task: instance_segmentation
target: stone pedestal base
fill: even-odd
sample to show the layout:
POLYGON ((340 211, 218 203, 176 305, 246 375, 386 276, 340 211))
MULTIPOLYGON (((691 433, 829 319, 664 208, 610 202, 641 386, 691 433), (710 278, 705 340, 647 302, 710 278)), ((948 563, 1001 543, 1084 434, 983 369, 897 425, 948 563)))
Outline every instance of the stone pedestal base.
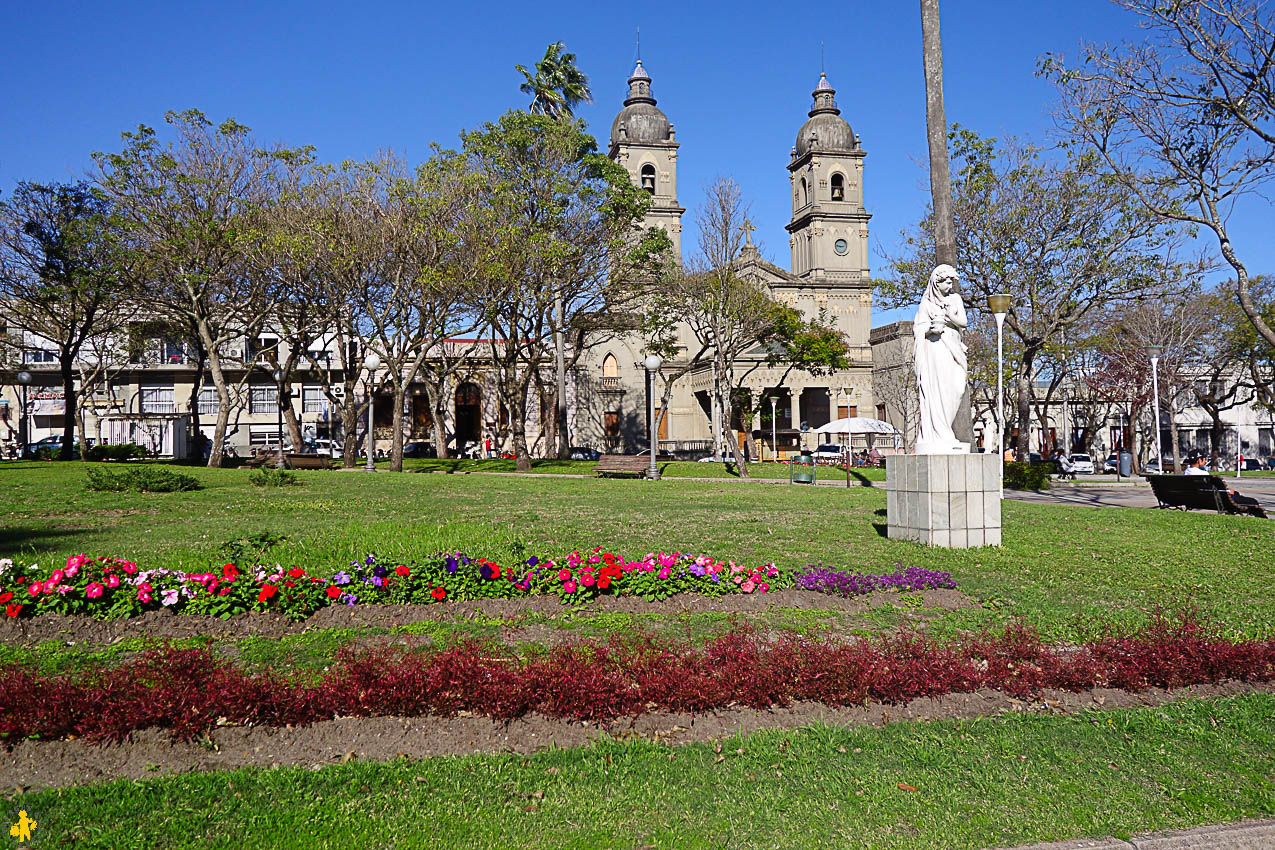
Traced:
POLYGON ((886 457, 888 538, 914 540, 932 546, 963 548, 1001 544, 1000 458, 994 454, 938 454, 932 455, 895 455, 886 457))

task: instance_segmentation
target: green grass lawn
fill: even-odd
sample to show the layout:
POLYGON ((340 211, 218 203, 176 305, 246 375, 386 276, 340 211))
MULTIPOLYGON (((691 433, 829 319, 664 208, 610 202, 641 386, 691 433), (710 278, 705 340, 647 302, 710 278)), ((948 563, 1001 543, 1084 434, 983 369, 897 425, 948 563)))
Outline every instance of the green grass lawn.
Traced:
POLYGON ((701 552, 751 563, 770 561, 798 567, 817 562, 869 572, 891 571, 901 564, 948 570, 981 607, 948 613, 932 620, 934 629, 969 629, 1021 617, 1058 640, 1082 638, 1094 619, 1138 621, 1157 606, 1195 605, 1235 636, 1275 635, 1275 594, 1270 593, 1270 562, 1275 526, 1248 518, 1135 509, 1070 507, 1004 502, 1005 546, 964 551, 936 549, 885 538, 885 491, 880 487, 806 487, 732 481, 654 481, 543 476, 463 475, 301 471, 297 488, 251 487, 246 470, 187 469, 206 485, 198 492, 161 494, 99 493, 86 490, 80 464, 28 464, 0 465, 7 498, 0 508, 0 556, 57 561, 77 552, 134 558, 145 567, 207 567, 226 558, 225 544, 265 532, 286 537, 266 555, 271 561, 314 567, 344 563, 372 552, 389 559, 417 559, 448 548, 504 559, 517 550, 555 552, 604 545, 631 556, 662 549, 701 552))
POLYGON ((1275 696, 1250 695, 1222 700, 1198 700, 1147 708, 1057 716, 1002 716, 962 722, 898 723, 882 728, 809 727, 791 732, 763 732, 713 745, 666 746, 640 741, 608 741, 580 749, 419 760, 193 775, 20 795, 4 804, 11 817, 22 807, 39 822, 35 845, 98 848, 344 848, 348 847, 563 848, 980 848, 1075 837, 1118 835, 1275 814, 1275 696))
MULTIPOLYGON (((757 734, 725 743, 721 755, 705 744, 672 749, 638 741, 611 741, 578 750, 455 758, 197 775, 21 795, 5 801, 6 816, 24 806, 40 823, 35 846, 128 847, 793 847, 974 848, 1089 835, 1102 836, 1275 814, 1275 695, 1254 696, 1067 717, 1033 716, 853 729, 819 728, 757 734)), ((457 548, 499 559, 516 553, 607 545, 629 555, 672 548, 794 567, 816 562, 877 573, 909 565, 949 570, 978 607, 956 611, 920 609, 918 595, 901 595, 895 605, 856 615, 780 608, 745 619, 753 626, 833 634, 887 632, 909 622, 943 635, 1025 619, 1059 642, 1083 639, 1102 621, 1142 622, 1155 608, 1195 604, 1233 637, 1275 636, 1275 603, 1269 566, 1275 526, 1244 518, 1135 509, 1066 507, 1006 501, 1004 547, 961 552, 885 539, 885 492, 880 486, 812 487, 734 481, 722 464, 668 464, 663 482, 593 479, 590 463, 538 463, 536 476, 460 474, 512 470, 512 461, 411 461, 415 474, 301 471, 297 488, 253 488, 246 470, 187 469, 205 489, 173 494, 98 493, 85 490, 81 464, 1 463, 0 556, 55 563, 76 552, 136 558, 143 567, 204 567, 224 561, 228 542, 250 552, 254 535, 284 535, 265 558, 310 566, 340 564, 370 552, 401 560, 457 548)), ((346 644, 409 632, 445 640, 531 626, 587 637, 646 630, 699 638, 720 634, 746 620, 710 611, 675 615, 606 613, 565 607, 558 613, 420 623, 395 628, 323 629, 280 639, 193 636, 178 645, 207 645, 244 665, 317 672, 346 644)), ((0 661, 34 661, 50 672, 114 663, 154 644, 138 636, 107 646, 0 646, 0 661)), ((786 468, 765 465, 756 474, 787 478, 786 468)))

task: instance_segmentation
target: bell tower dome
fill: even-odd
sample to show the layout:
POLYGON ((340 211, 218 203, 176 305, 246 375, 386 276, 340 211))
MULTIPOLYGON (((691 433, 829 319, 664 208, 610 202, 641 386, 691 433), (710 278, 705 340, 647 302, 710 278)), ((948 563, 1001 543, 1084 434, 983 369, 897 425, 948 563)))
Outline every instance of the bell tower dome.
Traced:
POLYGON ((789 166, 793 205, 792 219, 786 228, 790 234, 793 274, 799 277, 833 284, 869 281, 867 226, 870 216, 863 204, 863 163, 866 153, 862 150, 859 139, 841 113, 834 99, 835 90, 821 72, 807 119, 798 132, 789 166))
POLYGON ((625 167, 634 183, 652 195, 651 205, 643 221, 643 227, 659 226, 665 229, 673 245, 675 261, 681 262, 681 217, 685 210, 678 205, 676 187, 677 143, 673 125, 659 108, 651 94, 651 79, 639 59, 628 82, 629 93, 611 128, 609 155, 612 160, 625 167))

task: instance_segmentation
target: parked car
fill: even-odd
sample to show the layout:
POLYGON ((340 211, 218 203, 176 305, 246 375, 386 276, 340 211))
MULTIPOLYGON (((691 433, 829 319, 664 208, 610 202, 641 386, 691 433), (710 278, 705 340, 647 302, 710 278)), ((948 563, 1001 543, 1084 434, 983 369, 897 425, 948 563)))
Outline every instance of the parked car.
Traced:
POLYGON ((432 443, 428 441, 413 441, 403 445, 403 456, 407 458, 428 458, 436 457, 436 453, 433 448, 432 443))
POLYGON ((1243 471, 1259 471, 1269 468, 1260 459, 1254 458, 1244 458, 1243 463, 1243 471))
MULTIPOLYGON (((63 438, 61 434, 46 437, 27 446, 28 456, 38 458, 45 457, 54 457, 61 451, 63 444, 63 438)), ((78 459, 80 455, 78 445, 73 447, 73 457, 78 459)))
POLYGON ((1070 459, 1074 468, 1074 472, 1078 474, 1095 474, 1095 467, 1092 458, 1087 453, 1072 453, 1070 459))
POLYGON ((1033 464, 1042 463, 1043 461, 1042 455, 1038 452, 1029 452, 1028 463, 1033 464))
MULTIPOLYGON (((660 449, 657 454, 656 459, 657 461, 662 462, 674 461, 676 459, 674 455, 666 450, 660 449)), ((643 449, 637 452, 636 451, 636 456, 649 457, 651 453, 649 449, 643 449)))
POLYGON ((813 453, 816 462, 831 463, 838 463, 842 460, 843 454, 843 447, 836 444, 824 444, 818 446, 813 453))
POLYGON ((1119 468, 1118 453, 1111 453, 1105 460, 1103 466, 1103 474, 1117 474, 1119 468))
POLYGON ((1174 470, 1174 466, 1171 460, 1166 459, 1163 464, 1163 473, 1160 461, 1156 460, 1149 461, 1144 465, 1143 470, 1144 474, 1171 474, 1174 470))
POLYGON ((600 459, 601 455, 597 450, 590 447, 576 446, 569 448, 569 457, 571 460, 592 461, 596 461, 600 459))

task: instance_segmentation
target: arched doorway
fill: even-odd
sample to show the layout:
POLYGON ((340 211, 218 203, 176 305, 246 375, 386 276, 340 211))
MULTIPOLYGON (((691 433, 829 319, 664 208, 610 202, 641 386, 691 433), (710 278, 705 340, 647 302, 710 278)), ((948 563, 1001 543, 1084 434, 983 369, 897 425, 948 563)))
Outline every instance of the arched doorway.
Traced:
POLYGON ((454 399, 455 417, 455 435, 457 452, 463 451, 466 443, 475 444, 481 440, 482 416, 482 395, 480 387, 473 383, 464 383, 457 388, 454 399))

